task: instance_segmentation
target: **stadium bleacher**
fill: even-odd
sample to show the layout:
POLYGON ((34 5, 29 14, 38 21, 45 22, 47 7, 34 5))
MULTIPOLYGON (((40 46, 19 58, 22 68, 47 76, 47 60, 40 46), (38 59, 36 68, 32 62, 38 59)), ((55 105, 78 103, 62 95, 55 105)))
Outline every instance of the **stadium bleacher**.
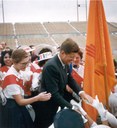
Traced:
POLYGON ((117 31, 117 24, 113 25, 113 24, 108 22, 107 24, 108 24, 109 33, 116 33, 117 31), (116 25, 116 26, 115 27, 115 25, 116 25))
POLYGON ((49 37, 40 37, 36 38, 20 38, 16 40, 18 40, 18 44, 21 45, 29 45, 27 46, 32 45, 37 45, 45 43, 45 44, 54 45, 56 46, 56 44, 54 44, 53 40, 49 37))
POLYGON ((0 23, 0 36, 14 36, 14 32, 13 25, 12 23, 0 23))
MULTIPOLYGON (((0 23, 0 42, 3 41, 5 41, 9 47, 16 48, 17 42, 19 46, 20 45, 38 45, 44 43, 56 46, 60 46, 63 41, 67 38, 71 38, 77 42, 81 48, 85 49, 86 41, 87 22, 49 22, 39 23, 41 22, 32 23, 28 22, 30 23, 14 23, 16 24, 8 23, 0 23)), ((117 44, 116 46, 117 36, 117 23, 109 22, 107 22, 108 26, 112 50, 117 50, 117 44)))
POLYGON ((17 36, 24 35, 47 35, 47 33, 41 23, 15 23, 14 27, 15 25, 15 32, 17 36))
POLYGON ((117 27, 117 23, 113 22, 110 23, 115 27, 117 27))
POLYGON ((43 24, 47 30, 49 34, 74 34, 75 32, 75 34, 78 33, 75 29, 74 29, 66 22, 47 22, 43 23, 43 24))
POLYGON ((78 31, 83 34, 85 35, 87 30, 87 22, 70 22, 70 23, 73 27, 77 29, 77 31, 78 31))
POLYGON ((71 38, 75 41, 76 41, 79 46, 81 47, 85 47, 86 39, 84 36, 70 35, 62 35, 58 36, 54 35, 55 36, 52 36, 56 43, 60 46, 65 39, 67 38, 71 38))
POLYGON ((113 50, 117 50, 117 35, 115 34, 111 35, 110 36, 111 46, 113 50))

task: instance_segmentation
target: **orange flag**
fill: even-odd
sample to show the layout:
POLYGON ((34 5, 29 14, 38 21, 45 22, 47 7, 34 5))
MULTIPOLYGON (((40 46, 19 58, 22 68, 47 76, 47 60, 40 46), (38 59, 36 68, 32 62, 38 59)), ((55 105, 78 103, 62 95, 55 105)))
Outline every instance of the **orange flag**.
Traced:
MULTIPOLYGON (((110 93, 111 88, 115 85, 114 67, 112 53, 109 36, 106 19, 105 16, 102 0, 90 0, 89 12, 88 25, 87 35, 86 46, 86 52, 84 78, 84 91, 86 92, 94 98, 95 98, 95 95, 98 95, 99 99, 103 104, 107 105, 107 100, 110 93)), ((85 104, 83 104, 84 106, 84 108, 91 117, 95 120, 96 118, 96 109, 95 111, 92 107, 85 104)))

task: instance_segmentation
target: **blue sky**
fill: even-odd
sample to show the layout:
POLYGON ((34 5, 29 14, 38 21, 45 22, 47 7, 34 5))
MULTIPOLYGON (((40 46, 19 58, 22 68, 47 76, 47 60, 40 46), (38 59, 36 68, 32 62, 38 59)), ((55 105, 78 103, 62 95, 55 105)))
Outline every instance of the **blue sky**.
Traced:
MULTIPOLYGON (((77 21, 78 18, 79 20, 80 21, 86 21, 86 11, 87 13, 88 16, 89 0, 3 0, 4 6, 4 16, 5 22, 41 22, 66 21, 77 21), (80 6, 79 8, 78 6, 78 12, 77 9, 77 1, 80 6), (87 2, 87 10, 86 10, 86 6, 85 2, 87 2)), ((117 22, 117 0, 103 0, 103 3, 105 11, 107 21, 112 22, 117 22)), ((3 22, 2 4, 2 0, 0 0, 0 22, 3 22)))

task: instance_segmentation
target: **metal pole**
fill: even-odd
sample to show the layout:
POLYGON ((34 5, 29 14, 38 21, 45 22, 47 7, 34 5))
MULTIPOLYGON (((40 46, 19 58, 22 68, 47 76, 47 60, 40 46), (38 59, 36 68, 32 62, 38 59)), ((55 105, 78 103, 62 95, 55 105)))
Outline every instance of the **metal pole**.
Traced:
POLYGON ((87 0, 85 0, 85 4, 86 14, 86 22, 87 20, 87 0))
POLYGON ((2 11, 3 23, 5 22, 4 13, 4 4, 3 0, 2 1, 2 11))
POLYGON ((78 1, 78 0, 77 1, 77 21, 79 21, 79 13, 78 6, 79 8, 78 1))

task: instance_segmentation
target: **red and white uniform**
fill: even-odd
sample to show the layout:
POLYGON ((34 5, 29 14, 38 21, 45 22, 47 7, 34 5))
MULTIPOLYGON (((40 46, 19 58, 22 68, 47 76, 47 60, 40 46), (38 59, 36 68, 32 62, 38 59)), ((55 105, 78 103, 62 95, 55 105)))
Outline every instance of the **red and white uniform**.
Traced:
POLYGON ((32 85, 32 90, 33 90, 41 85, 39 85, 40 83, 38 82, 40 82, 42 75, 41 75, 43 68, 41 66, 39 69, 38 68, 34 74, 33 72, 32 85))
POLYGON ((83 65, 79 65, 79 67, 78 68, 74 68, 73 66, 72 75, 74 79, 75 79, 78 84, 81 84, 83 82, 84 72, 84 66, 83 65))
POLYGON ((33 74, 36 73, 36 76, 39 74, 35 72, 37 72, 39 70, 39 66, 35 65, 37 64, 31 63, 29 65, 25 70, 26 71, 20 71, 22 75, 25 89, 25 94, 26 96, 30 96, 31 95, 31 91, 30 90, 32 86, 32 84, 33 74))
POLYGON ((0 85, 2 85, 2 81, 3 81, 6 74, 10 67, 9 67, 5 65, 6 66, 1 67, 0 70, 0 85))
POLYGON ((19 71, 18 73, 15 68, 12 66, 11 67, 8 71, 4 79, 2 87, 3 87, 3 91, 6 98, 14 99, 13 98, 13 94, 14 95, 22 94, 20 95, 24 96, 24 89, 22 77, 19 71))

